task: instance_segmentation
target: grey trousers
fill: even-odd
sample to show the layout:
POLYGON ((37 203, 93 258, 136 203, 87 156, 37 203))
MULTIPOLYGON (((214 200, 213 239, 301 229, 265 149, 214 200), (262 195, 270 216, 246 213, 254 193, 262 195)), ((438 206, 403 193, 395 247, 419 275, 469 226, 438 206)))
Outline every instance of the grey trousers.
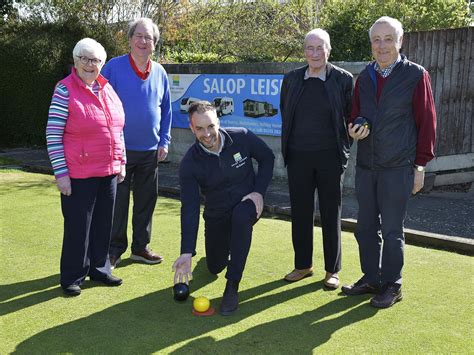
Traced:
POLYGON ((365 281, 373 284, 402 283, 402 270, 404 263, 404 238, 403 229, 408 201, 413 187, 414 177, 413 166, 380 170, 372 170, 356 167, 356 193, 359 206, 358 219, 355 235, 359 245, 360 261, 365 281))

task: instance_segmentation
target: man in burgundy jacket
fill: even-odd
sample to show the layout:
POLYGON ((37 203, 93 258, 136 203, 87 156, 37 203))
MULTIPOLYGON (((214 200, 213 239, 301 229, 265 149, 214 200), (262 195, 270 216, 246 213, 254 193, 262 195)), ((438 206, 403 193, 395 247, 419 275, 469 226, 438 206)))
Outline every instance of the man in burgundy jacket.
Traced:
POLYGON ((423 187, 425 166, 434 156, 436 125, 436 115, 429 74, 424 68, 410 61, 400 53, 403 37, 403 28, 398 20, 384 16, 377 20, 369 30, 372 52, 375 61, 370 63, 361 73, 357 80, 354 93, 351 119, 353 123, 356 117, 363 117, 369 121, 370 127, 349 123, 349 134, 358 144, 356 171, 356 193, 359 205, 358 220, 355 235, 359 245, 360 259, 363 275, 361 279, 352 285, 343 286, 342 290, 346 295, 377 294, 370 301, 371 305, 378 308, 386 308, 401 300, 402 270, 404 262, 404 240, 403 227, 408 201, 411 194, 415 194, 423 187))

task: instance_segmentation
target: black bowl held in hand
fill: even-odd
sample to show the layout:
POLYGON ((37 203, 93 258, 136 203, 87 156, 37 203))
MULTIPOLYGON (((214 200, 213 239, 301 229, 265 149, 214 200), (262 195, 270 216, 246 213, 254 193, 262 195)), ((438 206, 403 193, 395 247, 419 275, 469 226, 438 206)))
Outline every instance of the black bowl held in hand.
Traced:
POLYGON ((186 301, 189 295, 189 286, 185 283, 178 283, 174 285, 173 290, 173 296, 176 301, 180 301, 181 302, 186 301))
POLYGON ((370 122, 367 118, 359 116, 359 117, 356 118, 353 123, 353 126, 358 125, 360 125, 356 131, 356 133, 358 132, 361 127, 365 127, 369 130, 371 129, 371 125, 370 122))

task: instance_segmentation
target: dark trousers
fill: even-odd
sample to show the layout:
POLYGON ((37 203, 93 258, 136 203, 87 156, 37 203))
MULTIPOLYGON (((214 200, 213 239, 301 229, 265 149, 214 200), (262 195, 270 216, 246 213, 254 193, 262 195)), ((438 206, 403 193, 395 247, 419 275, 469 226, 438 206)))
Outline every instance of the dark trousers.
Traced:
POLYGON ((288 156, 288 162, 287 169, 290 195, 292 226, 292 239, 295 255, 295 269, 304 269, 312 267, 314 219, 314 208, 315 188, 318 192, 319 205, 322 227, 325 270, 331 273, 339 272, 341 268, 341 201, 344 172, 338 152, 334 150, 329 150, 312 152, 302 151, 297 152, 290 150, 288 156))
POLYGON ((410 166, 401 168, 381 170, 377 171, 356 167, 356 193, 359 206, 358 219, 355 235, 359 245, 361 268, 366 282, 384 284, 389 282, 402 284, 402 270, 404 262, 404 240, 403 227, 406 214, 408 200, 411 194, 414 179, 413 168, 410 166))
POLYGON ((246 200, 236 205, 230 213, 219 218, 206 218, 205 223, 205 239, 206 259, 208 268, 211 273, 218 274, 227 266, 226 279, 238 282, 241 280, 248 254, 250 249, 253 226, 257 222, 255 204, 250 200, 246 200))
POLYGON ((133 190, 132 239, 131 249, 132 253, 144 250, 151 241, 152 219, 158 195, 158 174, 157 151, 126 151, 127 156, 126 176, 124 181, 117 186, 117 195, 114 214, 112 236, 110 248, 110 255, 120 256, 126 251, 128 244, 127 232, 130 198, 130 190, 133 190))
POLYGON ((113 213, 117 182, 116 175, 111 176, 89 178, 83 179, 71 179, 72 195, 66 196, 61 194, 61 206, 64 219, 64 231, 60 270, 60 284, 64 287, 74 284, 80 285, 88 275, 92 277, 100 278, 111 273, 110 266, 108 262, 108 253, 111 233, 113 213))

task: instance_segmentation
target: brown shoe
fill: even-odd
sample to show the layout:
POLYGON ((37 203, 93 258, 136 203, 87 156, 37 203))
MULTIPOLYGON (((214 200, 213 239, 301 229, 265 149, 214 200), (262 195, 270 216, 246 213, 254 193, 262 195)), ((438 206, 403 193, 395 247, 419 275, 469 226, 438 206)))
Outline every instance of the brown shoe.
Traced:
POLYGON ((284 277, 284 280, 290 282, 294 282, 298 281, 302 279, 313 275, 313 270, 311 266, 310 268, 304 269, 295 269, 284 277))
POLYGON ((134 260, 135 261, 143 262, 149 264, 158 264, 162 262, 163 261, 163 257, 153 252, 152 250, 148 249, 144 249, 143 251, 137 252, 131 254, 130 259, 134 260))
POLYGON ((326 275, 324 280, 324 284, 327 288, 332 289, 337 289, 339 286, 339 277, 337 273, 332 273, 326 272, 326 275))

